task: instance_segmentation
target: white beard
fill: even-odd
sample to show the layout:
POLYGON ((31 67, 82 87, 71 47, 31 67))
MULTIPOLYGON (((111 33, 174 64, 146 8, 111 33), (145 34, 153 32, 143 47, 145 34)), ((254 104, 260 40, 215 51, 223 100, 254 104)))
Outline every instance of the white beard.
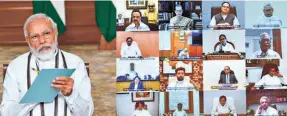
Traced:
POLYGON ((32 54, 41 61, 47 61, 52 60, 54 59, 54 55, 58 49, 58 43, 56 38, 56 42, 55 40, 54 44, 50 45, 51 44, 44 44, 40 46, 36 49, 31 46, 29 42, 29 47, 32 54), (40 50, 44 47, 50 47, 50 49, 46 50, 40 50))

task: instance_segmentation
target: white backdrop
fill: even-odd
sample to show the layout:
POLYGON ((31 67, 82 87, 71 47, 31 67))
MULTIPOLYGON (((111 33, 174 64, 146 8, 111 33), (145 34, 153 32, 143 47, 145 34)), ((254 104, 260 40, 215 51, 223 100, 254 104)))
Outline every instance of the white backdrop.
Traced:
POLYGON ((224 71, 224 67, 226 66, 229 66, 231 70, 233 70, 235 74, 237 81, 238 79, 238 83, 237 85, 239 86, 237 90, 245 90, 244 84, 246 80, 245 72, 245 60, 232 60, 224 61, 218 60, 214 61, 210 60, 211 61, 204 61, 203 64, 203 84, 204 90, 214 90, 218 91, 215 89, 211 89, 211 85, 212 86, 218 85, 218 82, 220 78, 220 74, 223 69, 224 71))
POLYGON ((219 37, 221 34, 225 34, 227 38, 228 41, 232 42, 235 46, 235 50, 238 52, 245 52, 245 30, 203 30, 203 53, 212 52, 214 51, 214 46, 218 41, 219 43, 219 37))
POLYGON ((287 27, 287 17, 286 13, 287 7, 286 8, 287 1, 266 1, 268 0, 262 1, 257 1, 251 0, 253 1, 245 1, 245 27, 248 28, 253 28, 254 23, 255 24, 258 17, 264 15, 263 10, 263 8, 266 3, 270 3, 273 6, 274 10, 273 15, 279 17, 282 21, 282 27, 287 27))

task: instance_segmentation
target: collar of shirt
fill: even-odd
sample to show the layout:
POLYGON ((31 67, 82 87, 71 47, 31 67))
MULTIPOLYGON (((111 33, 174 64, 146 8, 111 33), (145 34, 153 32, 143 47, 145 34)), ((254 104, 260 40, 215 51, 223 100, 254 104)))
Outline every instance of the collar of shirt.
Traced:
POLYGON ((135 28, 139 29, 143 27, 142 26, 145 24, 140 21, 139 23, 139 27, 136 27, 135 23, 133 21, 131 24, 132 27, 135 28))

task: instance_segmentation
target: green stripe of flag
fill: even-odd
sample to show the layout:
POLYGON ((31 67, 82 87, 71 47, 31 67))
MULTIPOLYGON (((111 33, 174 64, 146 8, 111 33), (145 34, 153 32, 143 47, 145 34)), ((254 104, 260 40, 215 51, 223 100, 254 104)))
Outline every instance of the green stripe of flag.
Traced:
POLYGON ((62 19, 60 17, 58 13, 55 8, 51 2, 52 1, 44 1, 34 0, 33 3, 33 12, 34 14, 39 13, 43 13, 47 15, 53 19, 53 20, 57 25, 59 35, 60 35, 65 32, 66 28, 64 23, 62 19))
POLYGON ((110 1, 95 1, 95 8, 96 22, 102 34, 107 42, 111 42, 116 36, 116 9, 113 3, 109 0, 110 1))

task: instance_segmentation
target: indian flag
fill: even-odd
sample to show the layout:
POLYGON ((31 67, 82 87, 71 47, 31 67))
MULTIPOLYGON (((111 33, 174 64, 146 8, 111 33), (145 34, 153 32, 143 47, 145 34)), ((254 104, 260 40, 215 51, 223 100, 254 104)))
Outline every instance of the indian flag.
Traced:
POLYGON ((39 13, 43 13, 47 15, 52 18, 55 23, 57 23, 57 26, 59 35, 60 35, 65 32, 66 28, 65 13, 65 4, 64 0, 48 0, 42 1, 38 0, 34 0, 33 3, 33 12, 34 14, 39 13))
POLYGON ((102 33, 102 34, 107 42, 111 42, 116 36, 116 10, 115 6, 113 2, 116 2, 114 1, 109 0, 101 1, 97 0, 96 2, 95 0, 95 8, 96 22, 99 28, 102 33))

